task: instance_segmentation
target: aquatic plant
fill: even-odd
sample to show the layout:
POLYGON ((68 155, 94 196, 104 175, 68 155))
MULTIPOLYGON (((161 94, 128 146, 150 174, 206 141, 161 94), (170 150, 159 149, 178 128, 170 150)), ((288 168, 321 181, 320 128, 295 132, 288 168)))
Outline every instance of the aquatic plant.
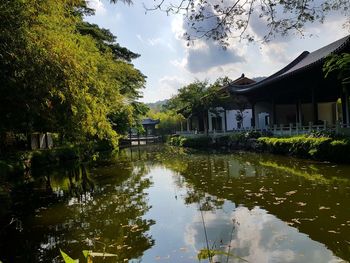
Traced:
MULTIPOLYGON (((108 253, 102 252, 104 253, 99 252, 95 252, 87 250, 83 250, 82 252, 87 261, 85 262, 89 263, 93 263, 93 258, 97 257, 101 258, 102 257, 103 259, 107 257, 116 257, 119 255, 108 253)), ((73 259, 60 249, 60 252, 62 256, 65 263, 79 263, 79 259, 73 259)))

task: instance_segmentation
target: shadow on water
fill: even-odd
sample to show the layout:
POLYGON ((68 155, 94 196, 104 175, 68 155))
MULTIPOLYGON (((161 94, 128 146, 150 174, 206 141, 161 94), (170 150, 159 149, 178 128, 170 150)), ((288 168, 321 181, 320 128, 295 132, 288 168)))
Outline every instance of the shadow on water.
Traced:
MULTIPOLYGON (((6 262, 61 262, 58 249, 62 249, 74 258, 82 258, 81 250, 87 249, 99 252, 104 251, 118 255, 117 263, 133 259, 148 262, 165 259, 169 262, 195 262, 198 251, 208 246, 216 250, 229 251, 252 262, 339 262, 339 258, 350 260, 350 212, 347 203, 350 193, 350 167, 263 154, 243 153, 232 154, 195 152, 169 147, 153 145, 125 149, 100 161, 98 166, 73 164, 58 168, 46 168, 17 183, 7 195, 0 195, 2 206, 0 216, 1 229, 0 236, 0 259, 6 262), (205 237, 202 225, 206 226, 207 235, 205 237)), ((225 256, 214 259, 226 263, 225 256)), ((237 258, 226 262, 240 262, 237 258)))

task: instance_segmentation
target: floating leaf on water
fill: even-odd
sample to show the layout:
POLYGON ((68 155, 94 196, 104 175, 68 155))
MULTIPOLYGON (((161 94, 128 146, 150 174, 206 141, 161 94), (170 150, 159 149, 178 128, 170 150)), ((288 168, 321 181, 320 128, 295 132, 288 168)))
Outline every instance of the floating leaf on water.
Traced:
POLYGON ((288 198, 282 197, 275 197, 274 199, 278 201, 284 201, 288 198))
POLYGON ((338 234, 341 233, 334 230, 330 230, 327 232, 331 233, 338 234))
POLYGON ((293 191, 286 192, 285 195, 289 196, 294 194, 298 191, 297 190, 293 190, 293 191))
POLYGON ((109 253, 95 252, 87 250, 83 250, 82 252, 83 252, 85 258, 89 257, 87 256, 94 257, 118 257, 116 256, 118 255, 109 253))
POLYGON ((306 203, 302 202, 297 202, 296 204, 300 206, 306 206, 306 203))
POLYGON ((292 221, 298 224, 301 224, 299 220, 299 218, 294 218, 290 220, 292 220, 292 221))
POLYGON ((318 208, 320 209, 318 210, 329 210, 331 208, 329 207, 322 206, 318 208))

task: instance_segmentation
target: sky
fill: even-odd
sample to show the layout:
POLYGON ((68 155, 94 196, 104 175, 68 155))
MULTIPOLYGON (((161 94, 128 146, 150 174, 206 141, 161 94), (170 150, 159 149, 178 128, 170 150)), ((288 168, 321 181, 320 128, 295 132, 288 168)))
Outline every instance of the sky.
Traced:
MULTIPOLYGON (((315 23, 306 26, 306 35, 292 35, 285 37, 278 37, 265 44, 258 42, 252 43, 240 42, 236 40, 231 42, 229 47, 225 50, 217 43, 211 40, 200 40, 189 46, 183 36, 185 29, 185 24, 181 15, 172 15, 168 16, 164 13, 159 11, 145 12, 144 5, 149 5, 154 2, 150 0, 136 2, 130 6, 121 2, 112 5, 106 0, 88 0, 90 6, 96 10, 96 14, 85 19, 91 23, 97 24, 101 27, 109 29, 117 38, 118 43, 141 56, 132 62, 148 78, 141 101, 148 103, 166 99, 176 94, 178 89, 196 80, 207 80, 211 83, 220 77, 227 76, 232 79, 240 77, 242 73, 249 78, 268 76, 279 70, 294 59, 302 52, 306 50, 311 52, 320 48, 349 34, 348 30, 342 27, 344 18, 335 14, 329 16, 323 24, 315 23)), ((266 29, 262 23, 253 19, 248 30, 257 36, 262 36, 266 29)))

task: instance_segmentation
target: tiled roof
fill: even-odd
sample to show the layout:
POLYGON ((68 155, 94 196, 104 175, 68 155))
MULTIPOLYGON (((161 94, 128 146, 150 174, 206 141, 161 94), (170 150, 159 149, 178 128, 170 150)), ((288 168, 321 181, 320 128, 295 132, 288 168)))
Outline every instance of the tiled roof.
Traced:
POLYGON ((147 118, 142 120, 142 125, 155 125, 160 123, 160 120, 159 119, 155 120, 154 120, 150 118, 147 118))
POLYGON ((285 79, 291 76, 302 72, 307 69, 317 65, 322 65, 324 61, 325 57, 331 54, 337 54, 343 52, 350 47, 350 35, 349 35, 315 51, 311 53, 307 51, 302 52, 299 56, 285 67, 279 71, 265 79, 259 82, 247 85, 243 87, 235 84, 230 84, 228 88, 229 88, 230 92, 237 94, 244 94, 261 88, 266 87, 280 80, 285 79))

